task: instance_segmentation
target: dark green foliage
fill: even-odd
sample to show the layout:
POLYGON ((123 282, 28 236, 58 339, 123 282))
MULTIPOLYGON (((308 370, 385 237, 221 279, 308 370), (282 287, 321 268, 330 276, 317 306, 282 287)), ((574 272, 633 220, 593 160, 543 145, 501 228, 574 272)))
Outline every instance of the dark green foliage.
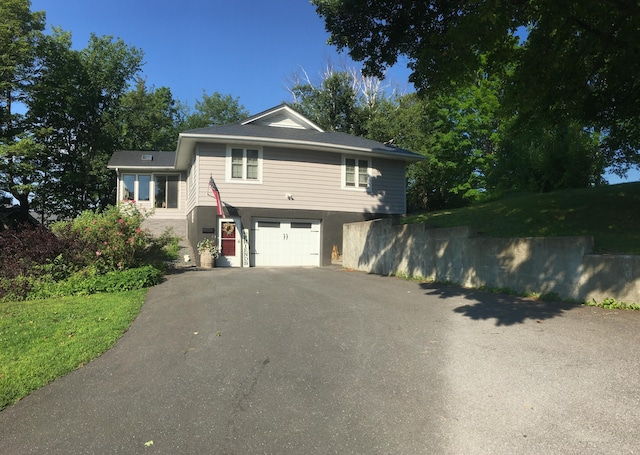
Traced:
POLYGON ((105 274, 88 274, 84 271, 77 272, 65 280, 57 281, 42 279, 33 281, 30 290, 25 297, 28 300, 77 295, 87 295, 105 292, 119 292, 140 289, 153 286, 159 283, 163 272, 150 265, 142 267, 118 271, 112 271, 105 274))
POLYGON ((544 130, 533 128, 527 130, 553 135, 555 126, 576 125, 586 131, 601 134, 599 152, 605 165, 621 172, 640 163, 640 112, 638 108, 640 96, 640 6, 636 0, 605 1, 581 0, 483 2, 427 0, 423 1, 341 0, 312 0, 331 35, 329 41, 340 49, 346 49, 354 60, 363 62, 365 74, 382 76, 386 67, 395 64, 399 56, 405 56, 412 71, 410 78, 420 92, 430 97, 449 92, 473 82, 479 68, 491 76, 498 76, 506 82, 501 89, 501 105, 512 114, 527 119, 535 117, 537 123, 544 122, 544 130))
POLYGON ((606 163, 600 147, 600 135, 582 128, 577 123, 565 120, 550 126, 547 122, 537 122, 531 118, 526 121, 519 119, 505 127, 504 138, 496 153, 495 163, 488 176, 487 183, 489 191, 499 193, 505 190, 532 191, 546 192, 564 188, 584 188, 601 184, 606 163))
POLYGON ((236 97, 235 99, 230 95, 225 95, 215 92, 210 95, 203 91, 202 100, 196 100, 195 106, 195 110, 187 112, 183 121, 179 126, 180 131, 212 126, 213 125, 221 125, 235 123, 249 116, 249 113, 236 97))
POLYGON ((55 29, 53 34, 44 38, 40 45, 41 69, 32 83, 27 105, 31 131, 37 143, 46 148, 48 161, 37 166, 44 171, 33 203, 39 212, 57 214, 64 218, 75 216, 88 209, 102 209, 115 200, 115 175, 105 167, 109 159, 120 143, 121 131, 116 122, 120 102, 131 80, 140 70, 142 62, 142 51, 125 44, 122 40, 92 35, 86 48, 82 50, 73 50, 70 34, 55 29))
POLYGON ((0 232, 0 300, 17 300, 129 290, 157 284, 167 261, 174 258, 166 248, 175 244, 175 238, 168 231, 156 239, 141 227, 146 215, 138 210, 134 203, 125 202, 99 213, 87 211, 72 221, 56 223, 52 232, 42 227, 0 232))
POLYGON ((170 89, 166 87, 155 88, 153 87, 147 88, 145 79, 138 78, 135 87, 123 95, 114 120, 117 126, 122 129, 119 146, 120 150, 136 150, 151 151, 174 150, 179 131, 178 125, 180 120, 180 105, 173 97, 170 89))
POLYGON ((366 118, 376 107, 367 104, 361 93, 357 92, 355 88, 358 84, 353 74, 343 71, 335 71, 331 70, 317 87, 308 81, 295 84, 290 90, 295 100, 293 107, 315 122, 326 131, 337 131, 356 135, 365 136, 367 132, 366 118))

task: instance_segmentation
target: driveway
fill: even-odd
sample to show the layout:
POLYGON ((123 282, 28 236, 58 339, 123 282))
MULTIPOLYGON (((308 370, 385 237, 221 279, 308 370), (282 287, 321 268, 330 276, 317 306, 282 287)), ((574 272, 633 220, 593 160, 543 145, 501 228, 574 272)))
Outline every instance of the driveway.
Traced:
POLYGON ((52 383, 0 413, 0 454, 461 454, 640 453, 640 312, 613 311, 563 304, 551 304, 328 268, 186 270, 151 290, 139 318, 113 349, 84 367, 52 383))

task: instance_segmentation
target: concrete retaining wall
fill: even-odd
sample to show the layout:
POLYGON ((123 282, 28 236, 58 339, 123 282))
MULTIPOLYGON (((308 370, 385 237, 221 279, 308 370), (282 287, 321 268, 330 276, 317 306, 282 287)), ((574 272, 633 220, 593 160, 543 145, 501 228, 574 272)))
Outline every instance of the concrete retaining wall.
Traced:
POLYGON ((561 297, 581 301, 602 300, 612 298, 630 303, 640 303, 640 256, 621 255, 617 256, 593 254, 593 239, 589 237, 525 238, 500 238, 478 237, 473 229, 467 227, 440 229, 427 229, 424 224, 403 225, 393 226, 391 220, 377 220, 366 222, 345 224, 343 230, 343 267, 384 275, 392 274, 423 277, 435 281, 456 283, 466 287, 481 287, 510 289, 518 292, 543 294, 554 293, 561 297))

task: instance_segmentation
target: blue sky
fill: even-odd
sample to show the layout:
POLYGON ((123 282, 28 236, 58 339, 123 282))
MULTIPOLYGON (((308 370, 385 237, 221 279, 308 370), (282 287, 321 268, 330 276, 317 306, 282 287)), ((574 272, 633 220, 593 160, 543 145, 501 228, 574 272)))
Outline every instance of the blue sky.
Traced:
MULTIPOLYGON (((48 28, 59 25, 63 30, 72 32, 73 43, 76 48, 86 47, 90 33, 120 37, 128 44, 143 49, 145 56, 142 76, 146 77, 148 86, 169 87, 175 98, 192 106, 201 97, 204 89, 208 94, 217 92, 234 96, 252 115, 292 99, 286 89, 293 75, 304 69, 314 81, 320 79, 320 73, 329 60, 340 70, 341 65, 357 66, 326 43, 329 34, 324 30, 324 23, 308 0, 181 0, 110 0, 106 1, 86 0, 32 0, 32 11, 46 11, 48 28)), ((389 71, 388 80, 405 92, 413 90, 407 81, 408 71, 403 64, 389 71)))
MULTIPOLYGON (((142 76, 146 78, 148 86, 169 87, 175 98, 193 107, 196 99, 200 99, 204 90, 208 94, 215 92, 235 97, 252 115, 292 99, 286 88, 291 84, 292 76, 304 69, 314 82, 319 81, 321 72, 330 61, 337 69, 358 66, 326 43, 329 34, 324 30, 324 23, 308 0, 128 0, 32 0, 32 11, 45 10, 47 17, 47 27, 60 26, 63 30, 72 32, 74 47, 85 48, 91 33, 121 38, 128 44, 143 50, 145 55, 142 76)), ((414 89, 408 82, 409 72, 402 63, 388 71, 386 82, 402 92, 409 92, 414 89)), ((632 171, 625 180, 612 175, 606 176, 610 183, 640 179, 639 171, 632 171)))

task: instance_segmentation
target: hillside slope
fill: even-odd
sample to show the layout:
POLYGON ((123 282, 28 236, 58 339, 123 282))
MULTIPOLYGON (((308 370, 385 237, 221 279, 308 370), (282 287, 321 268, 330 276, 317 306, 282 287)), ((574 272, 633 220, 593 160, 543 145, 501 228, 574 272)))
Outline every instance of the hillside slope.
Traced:
POLYGON ((541 237, 564 236, 594 236, 596 252, 610 254, 640 254, 640 182, 573 190, 565 190, 541 194, 533 194, 507 198, 491 202, 478 203, 465 208, 410 215, 403 220, 404 224, 424 222, 433 227, 472 226, 477 229, 480 235, 498 237, 541 237))

